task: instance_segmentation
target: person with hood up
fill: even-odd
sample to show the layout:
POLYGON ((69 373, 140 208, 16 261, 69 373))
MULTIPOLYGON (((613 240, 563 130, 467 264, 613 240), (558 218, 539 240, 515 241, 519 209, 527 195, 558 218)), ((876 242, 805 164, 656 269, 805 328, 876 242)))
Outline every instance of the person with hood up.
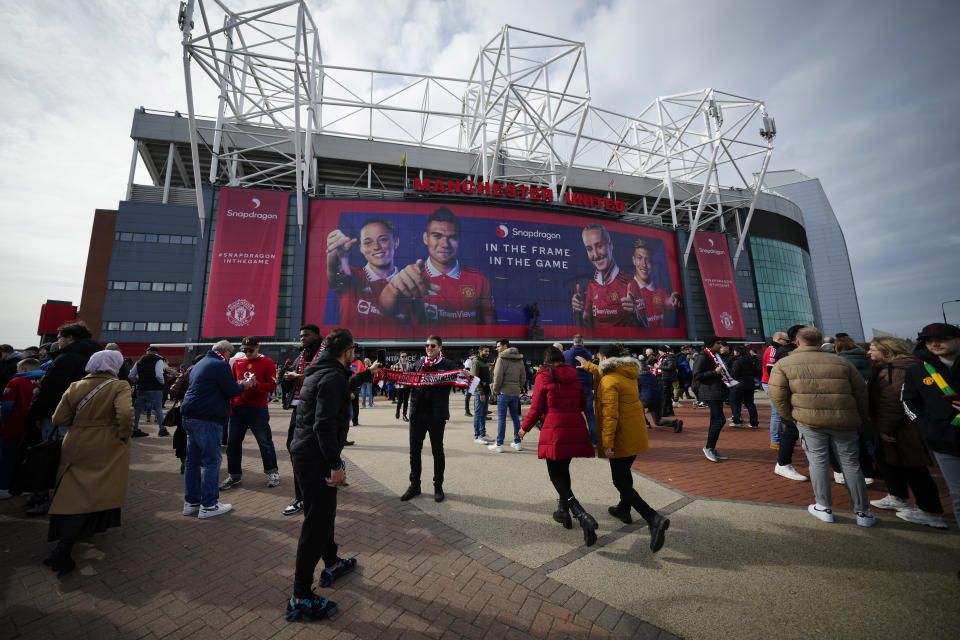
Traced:
MULTIPOLYGON (((593 376, 583 369, 577 368, 577 373, 585 394, 586 407, 584 412, 589 430, 591 440, 595 447, 597 443, 594 404, 593 376)), ((570 349, 563 352, 566 363, 574 367, 578 367, 577 357, 590 361, 594 358, 591 352, 585 348, 582 334, 575 334, 572 339, 572 345, 570 349)))
POLYGON ((607 509, 610 514, 628 524, 632 522, 631 509, 636 509, 648 525, 651 536, 650 548, 653 553, 662 549, 670 520, 662 516, 646 503, 634 488, 631 469, 637 455, 648 450, 648 438, 643 406, 640 401, 637 381, 640 370, 640 362, 635 358, 631 357, 615 345, 606 345, 600 349, 600 362, 599 367, 581 359, 581 366, 586 369, 595 377, 595 408, 599 443, 597 447, 598 456, 609 460, 612 480, 620 495, 620 503, 607 509))
POLYGON ((564 353, 552 346, 544 350, 543 363, 535 378, 532 403, 519 432, 522 439, 542 418, 543 422, 538 445, 538 458, 545 459, 549 477, 558 494, 558 508, 553 514, 553 519, 568 529, 572 529, 571 514, 578 519, 583 531, 585 545, 590 546, 596 542, 597 522, 580 504, 572 492, 569 466, 574 457, 593 458, 595 454, 583 413, 586 406, 585 395, 576 370, 565 363, 564 353))
POLYGON ((912 346, 904 340, 894 337, 875 337, 871 343, 868 353, 874 365, 868 388, 870 419, 878 435, 876 462, 887 486, 888 495, 881 499, 870 501, 875 508, 895 510, 898 517, 909 522, 941 529, 947 529, 942 517, 943 511, 938 489, 927 467, 933 462, 921 435, 906 416, 900 397, 907 369, 921 363, 912 353, 912 346), (912 489, 918 508, 910 508, 909 491, 912 489))
POLYGON ((115 351, 104 350, 92 354, 85 366, 86 376, 81 380, 71 383, 52 416, 53 425, 70 428, 63 440, 55 496, 49 509, 50 517, 48 541, 60 541, 44 563, 62 575, 76 567, 71 556, 73 545, 78 540, 120 525, 120 511, 126 494, 130 457, 130 438, 133 428, 133 406, 130 386, 116 377, 123 362, 123 356, 115 351))
POLYGON ((839 356, 847 360, 855 366, 865 381, 869 380, 873 369, 873 363, 868 355, 853 339, 848 336, 842 336, 837 338, 834 344, 835 353, 839 356))

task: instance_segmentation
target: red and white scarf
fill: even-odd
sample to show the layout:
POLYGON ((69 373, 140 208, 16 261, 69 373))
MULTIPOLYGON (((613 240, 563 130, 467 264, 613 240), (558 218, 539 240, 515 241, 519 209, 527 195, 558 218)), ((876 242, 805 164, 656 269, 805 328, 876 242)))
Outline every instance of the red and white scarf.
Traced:
MULTIPOLYGON (((308 365, 306 362, 306 349, 301 351, 294 365, 294 370, 296 374, 301 375, 311 366, 315 363, 322 353, 326 350, 325 343, 321 342, 320 346, 308 365)), ((295 406, 299 404, 300 393, 303 385, 304 380, 299 380, 291 401, 290 406, 295 406)))
POLYGON ((442 351, 438 351, 437 356, 432 359, 428 357, 424 357, 422 368, 427 369, 431 369, 439 363, 443 358, 442 351))
MULTIPOLYGON (((374 375, 374 382, 384 381, 409 387, 450 386, 468 387, 470 393, 474 393, 480 381, 479 377, 474 376, 462 369, 447 371, 404 371, 392 369, 380 369, 374 375)), ((423 367, 435 366, 440 360, 442 356, 432 360, 424 360, 423 367)))
POLYGON ((723 361, 718 354, 713 354, 709 348, 705 348, 705 352, 721 370, 720 375, 725 385, 729 388, 735 387, 738 383, 729 373, 723 361))

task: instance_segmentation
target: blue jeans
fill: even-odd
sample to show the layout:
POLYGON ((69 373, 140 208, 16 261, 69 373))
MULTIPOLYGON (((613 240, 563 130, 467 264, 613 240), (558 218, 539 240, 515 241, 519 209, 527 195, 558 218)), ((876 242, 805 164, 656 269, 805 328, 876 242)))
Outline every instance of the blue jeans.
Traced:
POLYGON ((231 477, 240 478, 242 474, 241 462, 242 458, 242 444, 248 427, 253 434, 260 449, 264 472, 268 474, 278 472, 277 460, 269 424, 269 415, 267 407, 249 407, 233 406, 233 411, 229 422, 227 451, 228 463, 228 471, 231 477))
POLYGON ((141 411, 145 409, 148 404, 152 407, 152 411, 156 416, 158 425, 162 425, 163 419, 163 389, 158 390, 138 390, 135 406, 134 426, 134 430, 139 430, 139 423, 141 411))
MULTIPOLYGON (((770 442, 773 444, 779 444, 780 440, 780 428, 781 418, 771 400, 770 438, 770 442)), ((762 390, 769 396, 769 387, 767 383, 762 383, 762 390)))
POLYGON ((184 417, 183 426, 187 434, 187 445, 184 476, 185 502, 192 504, 200 504, 205 507, 211 507, 217 504, 219 496, 219 474, 221 462, 221 451, 222 425, 216 422, 194 419, 184 417))
POLYGON ((361 402, 363 407, 373 407, 373 403, 372 382, 366 382, 361 385, 360 393, 361 397, 361 402))
POLYGON ((484 396, 488 400, 481 402, 480 399, 480 395, 478 392, 475 396, 474 414, 473 418, 474 422, 474 434, 475 438, 481 437, 486 435, 486 427, 485 429, 486 416, 489 400, 489 396, 484 396))
POLYGON ((711 449, 715 448, 721 431, 725 424, 724 405, 724 400, 707 400, 710 411, 710 420, 706 448, 711 449))
POLYGON ((934 455, 938 463, 952 499, 954 513, 958 526, 960 526, 960 456, 956 456, 948 453, 933 451, 934 455))
POLYGON ((596 425, 596 420, 594 410, 594 396, 592 388, 584 388, 586 399, 586 407, 584 412, 588 428, 593 445, 597 446, 596 425))
POLYGON ((500 393, 497 395, 498 421, 498 430, 496 444, 502 446, 504 442, 505 434, 507 411, 508 411, 513 422, 514 432, 514 443, 520 443, 521 440, 518 434, 521 425, 519 418, 519 396, 500 393))

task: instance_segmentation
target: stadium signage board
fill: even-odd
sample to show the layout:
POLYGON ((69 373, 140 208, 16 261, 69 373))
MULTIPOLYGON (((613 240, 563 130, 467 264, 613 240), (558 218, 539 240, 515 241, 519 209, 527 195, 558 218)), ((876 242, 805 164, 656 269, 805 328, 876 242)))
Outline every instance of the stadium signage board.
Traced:
MULTIPOLYGON (((486 196, 516 200, 528 200, 549 203, 555 202, 552 189, 533 187, 519 184, 495 182, 484 182, 468 180, 417 178, 414 181, 414 190, 418 192, 440 193, 450 195, 486 196)), ((568 188, 564 193, 564 201, 569 205, 614 212, 621 212, 625 210, 625 204, 621 200, 599 197, 576 192, 568 188)))

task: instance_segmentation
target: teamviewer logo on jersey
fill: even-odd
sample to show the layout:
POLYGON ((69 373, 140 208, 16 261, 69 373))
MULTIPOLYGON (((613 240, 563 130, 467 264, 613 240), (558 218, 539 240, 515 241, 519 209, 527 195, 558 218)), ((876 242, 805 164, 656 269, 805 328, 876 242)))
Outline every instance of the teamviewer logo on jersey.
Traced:
POLYGON ((255 315, 255 306, 246 299, 238 299, 226 307, 226 315, 229 323, 235 326, 240 327, 248 325, 253 319, 255 315))
POLYGON ((504 224, 499 224, 496 229, 496 233, 499 238, 505 238, 509 235, 509 230, 508 226, 504 224))

